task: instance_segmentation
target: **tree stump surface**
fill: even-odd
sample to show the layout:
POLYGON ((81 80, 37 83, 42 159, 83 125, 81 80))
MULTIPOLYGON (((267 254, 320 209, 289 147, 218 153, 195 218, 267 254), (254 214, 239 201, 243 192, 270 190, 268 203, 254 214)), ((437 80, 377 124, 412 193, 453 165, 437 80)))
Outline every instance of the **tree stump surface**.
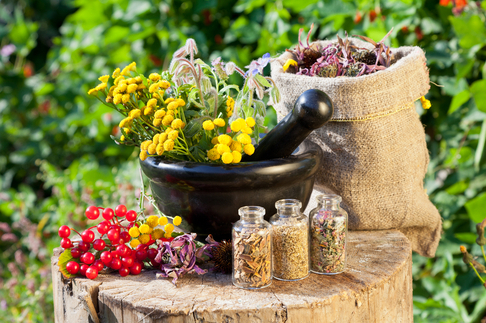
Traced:
POLYGON ((380 231, 350 231, 348 237, 348 254, 346 272, 333 276, 313 274, 303 280, 292 282, 273 280, 271 287, 260 290, 243 290, 232 285, 231 275, 210 272, 204 275, 190 275, 180 278, 176 288, 169 279, 156 279, 156 271, 145 271, 136 276, 119 277, 118 273, 101 275, 93 281, 83 278, 64 280, 57 268, 57 256, 52 257, 52 269, 56 323, 96 322, 228 322, 362 322, 413 322, 412 265, 411 245, 403 234, 394 230, 380 231))

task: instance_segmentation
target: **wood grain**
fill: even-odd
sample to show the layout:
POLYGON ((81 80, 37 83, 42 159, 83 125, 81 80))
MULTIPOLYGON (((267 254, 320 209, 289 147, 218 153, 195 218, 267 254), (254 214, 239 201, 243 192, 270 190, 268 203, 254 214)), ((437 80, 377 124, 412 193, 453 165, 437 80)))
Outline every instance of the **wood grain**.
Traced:
POLYGON ((333 276, 312 274, 304 280, 293 282, 273 281, 270 287, 256 291, 238 289, 232 285, 230 275, 211 273, 201 276, 187 276, 180 279, 177 288, 168 279, 156 279, 156 271, 145 271, 137 276, 121 277, 117 274, 101 275, 94 281, 80 278, 64 281, 57 269, 57 256, 52 257, 52 267, 56 323, 96 322, 99 317, 100 322, 154 322, 296 322, 413 322, 411 245, 402 233, 394 230, 381 231, 349 231, 347 268, 345 273, 333 276), (97 314, 91 314, 85 295, 89 295, 97 314))

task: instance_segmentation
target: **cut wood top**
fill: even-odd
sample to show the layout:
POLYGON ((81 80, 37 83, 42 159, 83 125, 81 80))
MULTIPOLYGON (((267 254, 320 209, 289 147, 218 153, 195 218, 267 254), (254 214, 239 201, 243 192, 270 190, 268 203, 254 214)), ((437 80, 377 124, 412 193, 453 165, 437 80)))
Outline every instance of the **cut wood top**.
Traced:
POLYGON ((116 320, 106 320, 107 316, 127 318, 130 311, 137 318, 150 317, 149 323, 164 318, 190 315, 196 322, 198 317, 213 318, 216 323, 222 317, 232 318, 253 315, 264 321, 266 316, 273 321, 286 321, 292 310, 307 309, 306 316, 316 309, 340 303, 341 308, 333 308, 334 314, 326 312, 339 318, 340 311, 349 311, 342 304, 349 303, 358 308, 363 304, 370 308, 380 306, 371 304, 370 295, 376 294, 386 286, 390 285, 384 294, 382 301, 386 302, 391 301, 386 295, 396 294, 397 298, 408 297, 404 304, 411 311, 412 294, 411 273, 411 245, 403 234, 394 230, 386 231, 350 231, 348 237, 348 254, 346 272, 333 276, 313 274, 303 280, 292 282, 279 281, 274 279, 270 287, 259 290, 246 290, 237 288, 232 285, 231 276, 218 273, 209 273, 205 275, 190 275, 180 278, 176 287, 171 283, 171 279, 156 278, 157 271, 145 271, 137 276, 120 277, 117 273, 100 276, 94 281, 76 277, 76 284, 98 285, 98 295, 99 311, 106 322, 116 320), (405 276, 409 276, 406 282, 402 282, 405 276))

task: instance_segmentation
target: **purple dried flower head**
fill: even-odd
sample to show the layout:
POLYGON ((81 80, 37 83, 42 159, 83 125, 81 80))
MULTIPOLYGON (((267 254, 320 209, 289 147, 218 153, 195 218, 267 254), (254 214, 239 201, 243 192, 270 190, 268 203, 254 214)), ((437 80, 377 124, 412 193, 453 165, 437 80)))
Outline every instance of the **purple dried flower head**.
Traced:
POLYGON ((2 48, 0 51, 0 55, 4 57, 7 57, 14 53, 16 49, 16 46, 12 44, 8 44, 3 47, 2 48))
POLYGON ((205 274, 207 271, 200 268, 196 265, 197 255, 197 248, 194 240, 196 236, 195 234, 186 234, 179 236, 169 242, 165 241, 159 246, 158 253, 154 261, 162 262, 161 269, 162 273, 159 273, 158 276, 167 278, 168 277, 173 277, 172 283, 176 285, 178 278, 185 274, 190 274, 194 273, 201 274, 205 274))
POLYGON ((251 64, 245 67, 249 70, 244 74, 247 75, 251 73, 252 77, 258 73, 263 74, 263 70, 270 61, 270 53, 265 53, 262 57, 255 61, 255 60, 250 63, 251 64))

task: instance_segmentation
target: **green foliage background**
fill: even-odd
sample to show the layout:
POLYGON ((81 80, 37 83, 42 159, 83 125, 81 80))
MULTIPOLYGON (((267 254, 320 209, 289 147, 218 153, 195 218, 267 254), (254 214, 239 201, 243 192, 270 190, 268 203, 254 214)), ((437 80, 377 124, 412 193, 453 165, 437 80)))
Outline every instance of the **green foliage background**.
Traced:
POLYGON ((169 0, 81 0, 67 1, 7 0, 0 2, 0 48, 13 43, 16 47, 13 54, 0 56, 0 261, 0 317, 9 322, 53 322, 52 286, 50 272, 50 253, 59 243, 57 229, 61 223, 84 228, 83 212, 88 204, 111 205, 122 202, 133 206, 138 184, 136 151, 128 147, 117 147, 109 137, 121 119, 85 93, 95 84, 98 76, 136 60, 139 71, 159 71, 168 65, 172 53, 190 37, 196 39, 202 59, 213 59, 219 56, 243 66, 267 52, 274 55, 296 45, 299 28, 309 29, 311 23, 317 24, 313 39, 331 38, 337 33, 362 34, 379 41, 393 26, 392 46, 419 45, 426 51, 431 81, 441 86, 432 86, 428 96, 433 106, 428 112, 416 107, 425 128, 431 159, 425 185, 431 199, 439 209, 443 218, 443 236, 434 260, 413 255, 414 313, 416 322, 479 322, 486 314, 486 292, 475 275, 461 261, 459 246, 464 243, 475 256, 481 253, 475 245, 475 224, 483 219, 486 206, 486 172, 484 154, 486 135, 486 38, 485 16, 486 1, 470 2, 462 12, 456 8, 459 4, 440 5, 438 0, 345 1, 289 0, 270 1, 260 0, 199 0, 191 1, 169 0))

